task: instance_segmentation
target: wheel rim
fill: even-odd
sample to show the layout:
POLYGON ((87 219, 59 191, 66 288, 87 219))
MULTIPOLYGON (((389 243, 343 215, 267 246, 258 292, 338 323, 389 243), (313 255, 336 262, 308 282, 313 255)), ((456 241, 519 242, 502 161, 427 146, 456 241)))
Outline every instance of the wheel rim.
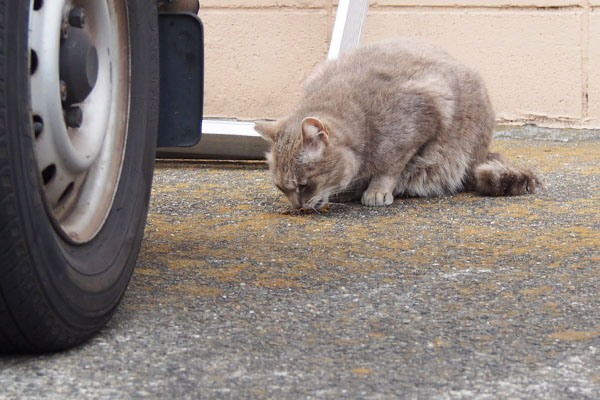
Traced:
POLYGON ((111 208, 120 176, 126 141, 129 110, 129 51, 127 11, 123 1, 41 0, 32 0, 29 29, 32 117, 36 159, 42 183, 47 211, 57 231, 68 241, 81 244, 92 240, 102 228, 111 208))

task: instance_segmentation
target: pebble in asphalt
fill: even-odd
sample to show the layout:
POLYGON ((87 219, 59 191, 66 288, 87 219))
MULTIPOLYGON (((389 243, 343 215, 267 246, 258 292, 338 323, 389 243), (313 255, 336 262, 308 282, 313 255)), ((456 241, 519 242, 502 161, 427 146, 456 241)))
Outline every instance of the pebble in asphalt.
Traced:
POLYGON ((135 274, 122 304, 109 326, 87 344, 61 354, 0 358, 0 398, 342 398, 383 399, 600 398, 600 186, 600 135, 531 135, 520 131, 497 139, 494 147, 516 164, 530 166, 544 178, 546 189, 535 195, 505 198, 485 198, 467 194, 431 199, 398 199, 388 208, 367 208, 357 204, 333 205, 328 213, 284 215, 289 206, 273 187, 263 163, 158 162, 145 238, 135 274))

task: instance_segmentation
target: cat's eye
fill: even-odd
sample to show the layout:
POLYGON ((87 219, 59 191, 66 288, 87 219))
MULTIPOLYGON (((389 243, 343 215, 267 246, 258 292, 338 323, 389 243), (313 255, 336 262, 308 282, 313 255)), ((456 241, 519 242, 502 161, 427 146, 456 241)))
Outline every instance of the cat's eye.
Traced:
POLYGON ((298 190, 301 191, 305 191, 307 189, 308 185, 304 184, 300 184, 302 185, 298 185, 298 190))

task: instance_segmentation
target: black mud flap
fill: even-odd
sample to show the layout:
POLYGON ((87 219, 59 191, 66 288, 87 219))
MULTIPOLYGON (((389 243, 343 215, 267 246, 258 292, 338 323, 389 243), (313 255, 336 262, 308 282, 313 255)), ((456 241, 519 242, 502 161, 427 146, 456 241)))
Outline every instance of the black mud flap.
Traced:
POLYGON ((193 146, 200 140, 203 111, 204 57, 203 24, 198 16, 193 13, 181 12, 179 13, 160 13, 159 18, 160 50, 160 95, 159 126, 157 147, 166 147, 193 146))

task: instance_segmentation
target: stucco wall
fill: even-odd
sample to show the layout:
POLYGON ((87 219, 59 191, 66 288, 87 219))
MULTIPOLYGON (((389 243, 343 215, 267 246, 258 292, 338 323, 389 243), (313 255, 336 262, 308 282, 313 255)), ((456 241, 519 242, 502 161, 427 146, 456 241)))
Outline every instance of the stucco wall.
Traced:
MULTIPOLYGON (((399 35, 416 36, 440 45, 456 57, 479 70, 487 82, 500 123, 533 123, 544 126, 600 127, 600 0, 371 0, 362 43, 369 43, 399 35)), ((299 100, 303 80, 316 64, 325 59, 334 22, 337 0, 201 0, 200 16, 205 24, 206 60, 205 116, 243 119, 272 118, 283 115, 299 100)))

